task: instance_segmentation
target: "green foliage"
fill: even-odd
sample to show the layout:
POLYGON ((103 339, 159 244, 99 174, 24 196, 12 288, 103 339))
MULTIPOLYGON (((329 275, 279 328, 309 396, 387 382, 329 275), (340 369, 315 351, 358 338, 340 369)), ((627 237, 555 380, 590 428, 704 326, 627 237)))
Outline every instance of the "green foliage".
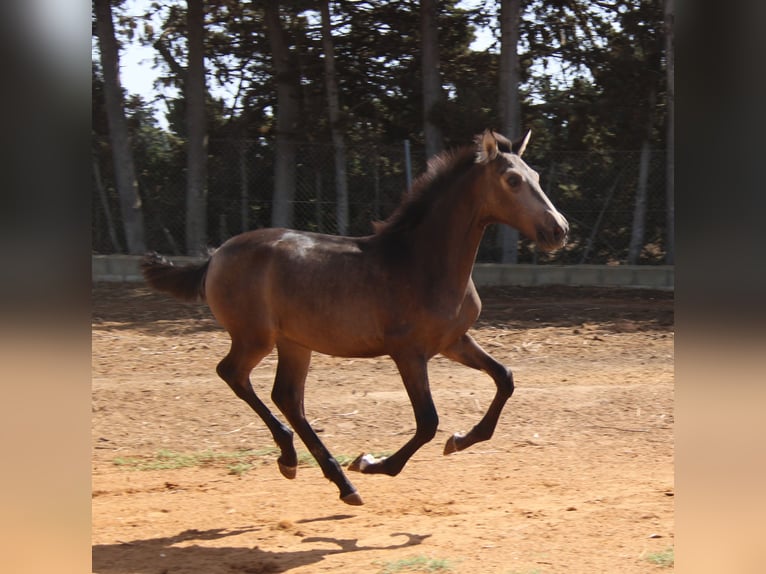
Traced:
MULTIPOLYGON (((609 211, 598 231, 599 244, 589 251, 587 263, 620 262, 629 239, 637 165, 633 155, 650 127, 652 149, 663 150, 665 136, 663 2, 659 0, 612 0, 598 3, 532 0, 525 3, 520 30, 521 89, 524 126, 534 130, 528 161, 542 172, 544 188, 572 222, 572 240, 556 261, 562 263, 580 263, 600 209, 608 203, 609 211)), ((425 167, 420 151, 423 139, 419 4, 414 2, 330 1, 333 40, 350 192, 350 229, 355 235, 369 232, 369 220, 385 218, 397 203, 404 189, 403 139, 412 142, 414 176, 425 167)), ((241 230, 269 225, 273 185, 276 86, 261 2, 206 2, 206 29, 208 165, 208 234, 214 246, 241 230), (227 86, 231 101, 212 95, 217 86, 227 86)), ((165 253, 181 253, 184 242, 185 172, 185 121, 183 87, 186 52, 186 2, 153 3, 150 13, 133 20, 122 14, 116 23, 124 39, 131 37, 155 49, 160 84, 177 88, 166 93, 168 130, 158 127, 150 103, 130 95, 125 102, 146 222, 147 245, 165 253)), ((319 16, 314 2, 291 2, 281 7, 281 17, 301 88, 301 149, 297 165, 296 227, 334 233, 332 161, 319 16)), ((477 26, 495 26, 496 3, 485 3, 472 10, 459 8, 457 0, 440 3, 440 66, 446 98, 435 114, 448 147, 465 144, 484 127, 499 127, 497 94, 499 57, 499 39, 487 51, 470 50, 477 26)), ((93 67, 93 148, 115 220, 119 221, 99 72, 93 67)), ((663 166, 661 158, 654 165, 646 229, 647 243, 661 245, 664 240, 663 166)), ((100 201, 93 201, 93 250, 112 252, 100 201)), ((541 255, 524 246, 521 261, 540 260, 541 255)), ((494 257, 496 246, 487 244, 479 253, 485 259, 494 257)), ((656 261, 645 253, 644 262, 656 261)))
POLYGON ((241 475, 255 467, 251 461, 260 458, 273 458, 278 451, 273 448, 256 450, 246 450, 231 452, 224 452, 204 451, 196 453, 182 453, 166 449, 159 450, 152 456, 118 457, 114 459, 113 464, 129 470, 149 471, 160 470, 167 470, 203 466, 213 466, 226 465, 230 474, 241 475))
POLYGON ((228 464, 229 474, 240 476, 253 469, 253 465, 251 463, 243 462, 237 462, 229 465, 228 464))
POLYGON ((674 566, 674 548, 670 548, 663 551, 650 554, 646 555, 645 559, 650 562, 654 564, 659 566, 668 568, 674 566))
POLYGON ((422 556, 417 556, 410 558, 402 559, 386 563, 377 563, 375 564, 383 567, 378 574, 397 574, 403 572, 443 572, 451 570, 452 566, 448 560, 444 559, 435 559, 422 556))
POLYGON ((205 451, 197 453, 181 453, 164 449, 148 457, 118 457, 113 460, 115 465, 131 470, 149 471, 168 470, 201 466, 214 466, 221 463, 229 463, 229 468, 232 474, 241 474, 253 467, 244 460, 272 453, 274 450, 262 451, 249 451, 226 452, 221 453, 210 451, 205 451))
MULTIPOLYGON (((255 461, 270 462, 279 454, 279 450, 275 448, 265 448, 226 452, 205 451, 194 453, 184 453, 166 449, 159 450, 155 454, 148 456, 117 457, 113 460, 114 464, 127 470, 147 471, 166 470, 194 467, 202 467, 225 466, 231 474, 240 476, 255 468, 255 461)), ((298 466, 319 466, 311 454, 302 450, 298 455, 298 466)), ((336 461, 342 466, 347 466, 357 457, 342 454, 335 457, 336 461)), ((390 456, 390 452, 372 454, 377 458, 390 456)))

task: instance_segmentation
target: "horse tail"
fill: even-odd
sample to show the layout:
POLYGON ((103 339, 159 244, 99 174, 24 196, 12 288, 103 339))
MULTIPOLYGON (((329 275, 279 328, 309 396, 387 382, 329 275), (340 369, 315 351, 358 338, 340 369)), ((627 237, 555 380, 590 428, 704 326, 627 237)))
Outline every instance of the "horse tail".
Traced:
POLYGON ((205 280, 210 260, 200 264, 194 264, 178 267, 164 257, 156 253, 157 252, 147 253, 141 263, 141 271, 148 285, 156 290, 167 293, 179 299, 187 301, 205 301, 205 280))

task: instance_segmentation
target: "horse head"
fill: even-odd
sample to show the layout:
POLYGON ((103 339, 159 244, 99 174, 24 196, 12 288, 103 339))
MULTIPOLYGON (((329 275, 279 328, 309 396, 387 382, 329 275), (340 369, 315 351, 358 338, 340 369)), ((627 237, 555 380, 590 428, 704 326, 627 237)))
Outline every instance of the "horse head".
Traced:
POLYGON ((491 222, 503 223, 513 227, 532 240, 544 251, 552 251, 561 247, 566 243, 569 226, 567 221, 553 205, 540 186, 538 173, 527 165, 521 157, 530 139, 531 131, 517 141, 512 142, 498 133, 487 130, 476 138, 477 148, 477 164, 485 167, 485 217, 491 222))

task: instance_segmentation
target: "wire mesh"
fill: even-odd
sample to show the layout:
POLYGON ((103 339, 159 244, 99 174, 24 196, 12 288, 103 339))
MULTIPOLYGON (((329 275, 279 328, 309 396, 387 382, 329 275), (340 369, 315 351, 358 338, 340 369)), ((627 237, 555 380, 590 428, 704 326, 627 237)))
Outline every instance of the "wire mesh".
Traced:
MULTIPOLYGON (((541 187, 570 223, 570 239, 565 247, 550 255, 538 252, 531 241, 520 238, 518 260, 525 263, 590 264, 618 264, 627 262, 642 155, 639 150, 577 151, 528 151, 526 162, 539 172, 541 187)), ((271 141, 263 140, 210 140, 208 150, 207 237, 212 248, 234 235, 247 230, 270 226, 274 185, 274 149, 271 141)), ((373 221, 385 219, 399 203, 407 187, 405 145, 350 147, 346 148, 346 168, 348 191, 348 235, 370 235, 373 221)), ((136 157, 138 183, 143 203, 146 239, 149 249, 170 254, 184 254, 185 180, 183 150, 181 145, 168 161, 157 164, 136 157)), ((334 149, 330 144, 299 143, 295 155, 295 190, 290 227, 330 234, 338 233, 335 182, 334 149)), ((647 163, 645 230, 639 264, 662 264, 666 244, 665 173, 665 152, 653 149, 644 159, 647 163)), ((92 245, 95 253, 119 253, 121 241, 115 246, 113 236, 121 237, 118 201, 108 167, 95 174, 92 208, 92 245), (109 219, 117 231, 110 234, 109 219)), ((502 247, 497 227, 489 227, 478 252, 478 262, 501 261, 502 247)), ((411 151, 412 177, 416 177, 425 167, 424 154, 411 151)))

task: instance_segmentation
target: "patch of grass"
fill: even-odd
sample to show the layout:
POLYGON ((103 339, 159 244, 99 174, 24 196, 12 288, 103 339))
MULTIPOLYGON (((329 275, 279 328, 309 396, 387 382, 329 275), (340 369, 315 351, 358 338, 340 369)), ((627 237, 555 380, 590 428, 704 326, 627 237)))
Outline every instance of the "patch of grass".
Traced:
POLYGON ((376 565, 380 565, 384 567, 379 571, 379 574, 395 574, 401 572, 437 572, 448 571, 452 569, 452 566, 447 559, 434 559, 422 556, 417 556, 411 558, 403 559, 392 562, 384 563, 376 563, 376 565))
POLYGON ((255 466, 251 463, 245 462, 236 462, 228 465, 229 474, 241 476, 253 468, 255 466))
POLYGON ((674 564, 674 551, 673 547, 663 551, 649 554, 645 556, 646 560, 650 562, 659 566, 666 567, 672 567, 674 564))
MULTIPOLYGON (((159 470, 168 470, 201 466, 207 466, 226 465, 230 474, 241 476, 255 467, 254 459, 271 458, 279 454, 279 450, 273 447, 255 450, 245 450, 233 452, 223 452, 205 451, 194 453, 183 453, 165 449, 159 450, 153 455, 146 456, 118 457, 113 459, 113 463, 126 469, 146 471, 159 470)), ((309 451, 298 452, 298 466, 319 466, 309 451)), ((335 458, 341 466, 347 466, 357 457, 346 455, 340 455, 335 458)), ((373 454, 376 458, 390 456, 391 452, 373 454)))
POLYGON ((260 449, 255 449, 244 451, 247 454, 253 457, 260 458, 269 457, 278 455, 280 451, 275 447, 268 447, 260 449))
POLYGON ((346 467, 357 458, 356 456, 344 455, 339 455, 334 457, 340 466, 345 467, 346 467))
POLYGON ((311 453, 303 451, 297 453, 298 461, 298 466, 318 466, 318 464, 311 454, 311 453))
POLYGON ((197 453, 183 453, 162 449, 151 456, 143 457, 118 457, 113 460, 114 464, 130 470, 138 470, 145 471, 178 469, 199 466, 211 466, 228 463, 228 467, 231 474, 241 475, 254 467, 250 460, 256 458, 274 454, 277 449, 250 450, 231 452, 221 452, 205 451, 197 453))
POLYGON ((183 468, 198 465, 198 456, 194 455, 179 453, 167 450, 161 450, 150 457, 119 457, 114 459, 114 464, 120 466, 133 470, 161 470, 183 468))

